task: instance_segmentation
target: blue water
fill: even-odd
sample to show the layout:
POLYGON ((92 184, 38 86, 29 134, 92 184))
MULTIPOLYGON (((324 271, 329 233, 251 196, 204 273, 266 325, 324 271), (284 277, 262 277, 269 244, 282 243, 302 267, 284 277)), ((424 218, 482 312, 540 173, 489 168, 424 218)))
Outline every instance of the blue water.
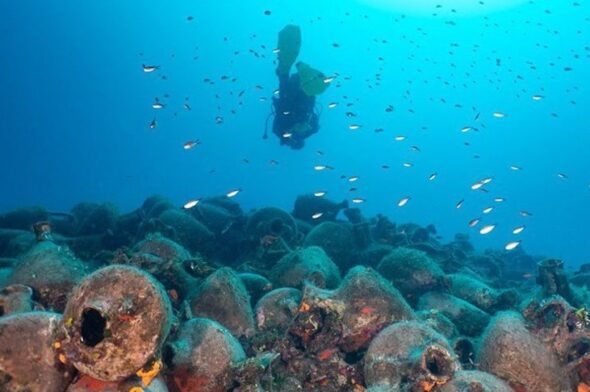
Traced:
POLYGON ((160 193, 181 205, 189 199, 226 193, 235 188, 243 189, 236 199, 247 209, 273 204, 290 210, 297 194, 326 189, 333 200, 365 198, 360 207, 367 217, 382 212, 397 222, 434 223, 445 240, 457 233, 467 231, 478 248, 500 248, 516 237, 510 231, 523 223, 528 228, 519 237, 526 252, 565 259, 570 266, 590 261, 589 155, 590 5, 587 1, 484 1, 444 1, 441 9, 433 3, 375 0, 338 2, 313 0, 273 1, 114 1, 86 2, 70 1, 0 1, 0 185, 0 212, 36 203, 54 210, 67 210, 80 201, 115 202, 123 212, 137 208, 148 195, 160 193), (267 141, 261 138, 271 107, 271 97, 278 84, 274 72, 276 33, 289 22, 301 26, 304 41, 299 59, 337 78, 317 102, 322 108, 320 132, 310 138, 300 152, 281 146, 272 133, 267 141), (497 229, 485 237, 466 226, 469 220, 482 216, 483 224, 497 223, 497 229), (486 193, 471 190, 470 185, 486 177, 493 177, 486 193), (360 175, 355 193, 341 176, 360 175), (182 143, 198 138, 202 144, 186 152, 182 143), (330 164, 335 170, 316 173, 313 165, 330 164), (151 106, 157 96, 167 107, 156 112, 151 106), (143 73, 143 63, 162 67, 154 73, 143 73), (409 195, 412 199, 404 208, 397 207, 397 201, 409 195), (352 122, 363 125, 357 132, 347 129, 352 122), (485 216, 481 210, 494 204, 495 210, 485 216), (156 117, 158 126, 152 131, 147 125, 156 117), (465 125, 480 129, 461 134, 465 125), (395 142, 395 135, 406 135, 407 141, 395 142), (494 203, 493 197, 506 197, 505 203, 494 203), (329 102, 339 102, 337 109, 327 109, 329 102), (344 115, 349 110, 358 116, 352 120, 344 115), (506 113, 506 118, 494 118, 493 112, 506 113), (192 111, 182 108, 187 96, 192 111), (534 214, 524 219, 519 212, 524 210, 534 214), (522 171, 510 171, 510 165, 522 166, 522 171), (432 172, 438 173, 437 180, 427 181, 432 172), (531 97, 538 94, 545 98, 535 102, 531 97), (216 124, 216 116, 223 116, 223 124, 216 124), (220 80, 223 74, 237 81, 220 80), (463 208, 454 208, 464 198, 463 208), (393 104, 395 112, 384 110, 393 104))

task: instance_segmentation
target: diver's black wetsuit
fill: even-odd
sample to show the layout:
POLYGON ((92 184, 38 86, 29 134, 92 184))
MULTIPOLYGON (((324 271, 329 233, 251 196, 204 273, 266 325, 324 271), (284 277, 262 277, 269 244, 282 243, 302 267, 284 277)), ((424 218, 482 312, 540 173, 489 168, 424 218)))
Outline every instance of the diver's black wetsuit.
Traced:
POLYGON ((303 147, 305 139, 319 130, 319 119, 314 110, 315 106, 315 96, 309 96, 300 88, 299 75, 278 74, 279 80, 279 98, 273 98, 273 103, 275 114, 273 122, 273 133, 278 136, 282 144, 286 144, 295 149, 299 149, 303 147), (285 137, 284 134, 291 134, 291 137, 285 137))

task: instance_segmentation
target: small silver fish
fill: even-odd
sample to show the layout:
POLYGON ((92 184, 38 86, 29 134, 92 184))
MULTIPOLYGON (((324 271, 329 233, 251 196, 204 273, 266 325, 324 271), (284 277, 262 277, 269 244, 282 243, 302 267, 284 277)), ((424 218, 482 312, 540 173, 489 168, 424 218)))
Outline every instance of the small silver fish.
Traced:
POLYGON ((513 250, 519 246, 521 242, 522 241, 514 241, 507 243, 505 246, 505 250, 509 251, 513 250))
POLYGON ((186 209, 190 209, 196 206, 200 201, 200 199, 192 199, 194 200, 190 200, 183 205, 183 208, 186 209))
POLYGON ((152 65, 148 65, 142 64, 143 71, 146 73, 150 73, 155 71, 161 68, 159 67, 161 66, 152 65))
POLYGON ((479 232, 481 233, 479 234, 485 235, 490 233, 494 230, 496 226, 495 224, 490 224, 492 225, 487 225, 481 228, 479 232))
POLYGON ((157 99, 156 101, 152 103, 152 108, 158 110, 158 109, 162 109, 166 106, 159 101, 157 99))
POLYGON ((318 165, 315 165, 314 168, 315 171, 321 171, 328 170, 332 169, 332 167, 327 165, 323 165, 322 164, 318 165))
POLYGON ((399 208, 405 206, 410 200, 411 199, 410 195, 399 200, 397 204, 399 208))
POLYGON ((241 189, 239 188, 237 189, 235 189, 230 191, 225 195, 229 198, 232 198, 238 195, 241 191, 241 189))
POLYGON ((513 234, 517 235, 521 233, 525 230, 526 226, 522 225, 523 226, 519 226, 513 229, 512 232, 513 234))
POLYGON ((472 228, 478 225, 481 219, 482 218, 474 218, 468 222, 468 226, 471 228, 472 228))
POLYGON ((195 147, 200 144, 200 141, 198 140, 191 140, 193 141, 188 141, 183 144, 183 149, 188 150, 189 150, 195 147))
POLYGON ((483 187, 484 184, 480 181, 477 182, 471 185, 471 189, 473 190, 477 190, 483 187))
POLYGON ((312 215, 312 219, 315 220, 320 218, 323 214, 322 212, 317 212, 319 213, 315 213, 312 215))

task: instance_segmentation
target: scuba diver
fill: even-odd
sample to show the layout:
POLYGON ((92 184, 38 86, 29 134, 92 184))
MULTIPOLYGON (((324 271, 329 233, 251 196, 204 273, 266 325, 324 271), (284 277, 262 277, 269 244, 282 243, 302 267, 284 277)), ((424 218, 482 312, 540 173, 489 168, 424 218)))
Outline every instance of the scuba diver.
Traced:
MULTIPOLYGON (((276 71, 279 82, 278 97, 273 97, 273 133, 279 138, 281 145, 287 145, 294 149, 301 149, 304 145, 306 138, 318 132, 319 128, 319 116, 315 109, 316 96, 322 93, 327 88, 328 84, 324 82, 326 78, 324 74, 301 62, 296 63, 297 73, 290 74, 291 68, 298 56, 301 44, 301 33, 298 26, 288 25, 279 33, 278 52, 278 65, 276 71)), ((263 137, 267 139, 267 130, 263 137)))

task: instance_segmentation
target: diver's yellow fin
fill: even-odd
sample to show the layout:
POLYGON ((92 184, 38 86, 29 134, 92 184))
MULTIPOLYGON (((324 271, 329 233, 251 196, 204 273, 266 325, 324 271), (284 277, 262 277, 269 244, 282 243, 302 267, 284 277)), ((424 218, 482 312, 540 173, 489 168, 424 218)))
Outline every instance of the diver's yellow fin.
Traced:
POLYGON ((278 59, 279 63, 277 69, 277 74, 288 74, 297 57, 299 54, 301 46, 301 31, 299 27, 295 25, 288 25, 279 32, 277 49, 279 50, 278 55, 278 59))
POLYGON ((297 70, 299 75, 300 81, 300 85, 305 94, 309 96, 313 96, 318 95, 324 92, 327 88, 329 84, 325 82, 326 77, 323 73, 300 61, 297 65, 297 70))

